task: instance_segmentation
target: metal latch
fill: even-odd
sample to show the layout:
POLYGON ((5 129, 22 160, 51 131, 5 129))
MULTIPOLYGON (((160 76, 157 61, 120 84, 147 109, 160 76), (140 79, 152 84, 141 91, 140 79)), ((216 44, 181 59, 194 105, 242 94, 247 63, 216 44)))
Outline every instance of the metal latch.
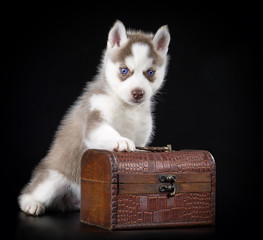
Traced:
POLYGON ((173 197, 175 195, 176 191, 176 186, 175 182, 176 180, 176 176, 174 175, 162 175, 160 176, 159 177, 159 181, 163 183, 170 183, 169 185, 165 184, 167 185, 160 185, 158 189, 160 193, 168 192, 168 197, 173 197))
POLYGON ((141 150, 155 152, 170 152, 174 151, 172 149, 172 145, 170 144, 166 145, 168 146, 158 147, 142 147, 136 146, 137 151, 138 150, 141 150))

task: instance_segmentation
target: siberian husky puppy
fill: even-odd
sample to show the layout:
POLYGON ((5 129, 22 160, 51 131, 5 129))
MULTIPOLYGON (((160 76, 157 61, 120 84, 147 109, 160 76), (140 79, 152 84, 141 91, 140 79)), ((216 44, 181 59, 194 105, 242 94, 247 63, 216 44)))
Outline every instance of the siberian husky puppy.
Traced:
POLYGON ((52 145, 47 155, 38 165, 33 172, 30 182, 24 187, 19 198, 19 203, 21 210, 30 215, 38 216, 44 213, 45 209, 76 210, 80 208, 80 162, 83 151, 93 148, 120 151, 134 151, 136 146, 145 146, 150 140, 153 132, 152 105, 153 96, 163 84, 168 58, 167 54, 170 36, 167 26, 161 26, 155 34, 147 34, 141 31, 126 31, 125 27, 122 22, 117 20, 109 32, 106 50, 104 51, 98 73, 93 82, 88 83, 83 93, 69 110, 62 121, 57 131, 52 145))

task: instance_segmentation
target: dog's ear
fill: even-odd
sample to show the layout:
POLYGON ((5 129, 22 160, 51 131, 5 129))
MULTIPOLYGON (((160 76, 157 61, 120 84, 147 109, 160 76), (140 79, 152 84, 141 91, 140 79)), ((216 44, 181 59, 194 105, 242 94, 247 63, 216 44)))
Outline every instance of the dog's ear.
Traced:
POLYGON ((156 50, 163 55, 165 55, 167 53, 170 40, 170 34, 167 25, 160 27, 156 33, 153 38, 153 44, 156 50))
POLYGON ((117 47, 121 47, 127 40, 126 30, 125 27, 121 21, 117 20, 111 29, 108 35, 107 49, 108 48, 109 49, 113 48, 117 46, 117 47))

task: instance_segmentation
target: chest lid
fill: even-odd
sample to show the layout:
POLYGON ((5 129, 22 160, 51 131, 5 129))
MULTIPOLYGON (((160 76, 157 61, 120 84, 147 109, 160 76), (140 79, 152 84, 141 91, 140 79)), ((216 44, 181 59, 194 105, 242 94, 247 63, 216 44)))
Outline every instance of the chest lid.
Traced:
POLYGON ((125 194, 158 193, 167 193, 169 197, 180 192, 210 192, 215 182, 215 163, 213 157, 209 152, 201 150, 186 150, 166 152, 150 152, 146 151, 126 152, 113 152, 102 150, 87 150, 84 155, 82 161, 82 168, 81 177, 83 180, 94 181, 98 183, 114 183, 118 184, 118 194, 125 194))

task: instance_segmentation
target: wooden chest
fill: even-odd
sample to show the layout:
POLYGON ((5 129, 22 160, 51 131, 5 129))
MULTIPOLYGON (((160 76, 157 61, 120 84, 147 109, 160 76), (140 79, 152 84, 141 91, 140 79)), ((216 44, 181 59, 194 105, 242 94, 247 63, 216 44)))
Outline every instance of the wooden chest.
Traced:
POLYGON ((111 230, 122 229, 169 227, 184 226, 211 225, 215 224, 215 193, 216 175, 215 162, 212 156, 209 152, 200 150, 188 150, 165 152, 150 152, 146 151, 126 152, 112 152, 104 150, 87 150, 83 156, 81 166, 81 203, 80 218, 81 222, 87 223, 111 230))

